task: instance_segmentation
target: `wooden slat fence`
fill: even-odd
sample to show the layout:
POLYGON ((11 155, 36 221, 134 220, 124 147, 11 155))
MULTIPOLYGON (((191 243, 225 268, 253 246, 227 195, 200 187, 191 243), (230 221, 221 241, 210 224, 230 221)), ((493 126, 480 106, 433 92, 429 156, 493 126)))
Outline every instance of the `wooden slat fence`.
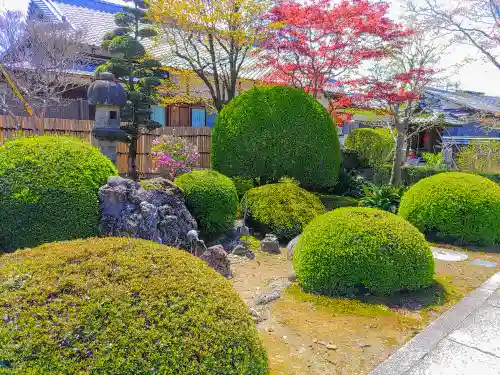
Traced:
MULTIPOLYGON (((21 131, 24 136, 31 136, 47 134, 54 135, 68 135, 80 138, 97 147, 98 147, 98 140, 93 137, 91 132, 94 122, 89 120, 76 120, 49 118, 21 117, 16 117, 0 115, 0 145, 7 139, 12 139, 21 131)), ((161 135, 173 135, 186 138, 193 144, 197 146, 200 154, 199 167, 204 168, 210 168, 211 130, 207 127, 192 128, 190 127, 164 127, 166 128, 156 129, 149 133, 145 133, 140 137, 138 147, 138 158, 137 162, 139 174, 144 175, 149 175, 153 174, 151 159, 151 145, 153 139, 161 135)), ((120 142, 117 147, 118 158, 117 162, 120 173, 127 172, 127 165, 128 145, 120 142)))

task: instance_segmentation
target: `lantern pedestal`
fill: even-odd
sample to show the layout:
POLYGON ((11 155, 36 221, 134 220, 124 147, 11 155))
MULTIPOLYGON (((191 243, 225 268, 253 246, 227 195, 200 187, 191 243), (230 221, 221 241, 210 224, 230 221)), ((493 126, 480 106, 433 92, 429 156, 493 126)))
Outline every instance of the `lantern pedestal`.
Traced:
POLYGON ((88 102, 92 105, 96 105, 95 124, 92 132, 94 137, 98 139, 101 152, 116 164, 117 159, 116 144, 128 140, 127 135, 120 127, 120 107, 124 106, 126 102, 125 92, 122 86, 118 83, 114 83, 114 75, 110 73, 100 73, 97 79, 89 86, 88 93, 88 102))

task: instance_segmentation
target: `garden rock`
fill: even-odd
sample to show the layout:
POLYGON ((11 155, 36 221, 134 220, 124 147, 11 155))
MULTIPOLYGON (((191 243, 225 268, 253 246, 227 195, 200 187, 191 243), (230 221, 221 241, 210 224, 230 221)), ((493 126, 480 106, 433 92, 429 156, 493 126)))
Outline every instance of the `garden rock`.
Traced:
POLYGON ((217 243, 220 243, 228 253, 231 253, 236 247, 241 245, 244 246, 244 243, 240 238, 237 228, 233 228, 223 234, 222 236, 217 239, 217 243))
POLYGON ((300 235, 298 235, 289 242, 287 246, 287 259, 291 259, 290 260, 293 258, 293 253, 296 245, 300 237, 300 235))
POLYGON ((203 260, 207 262, 209 266, 225 277, 228 278, 233 277, 230 268, 230 261, 222 245, 216 245, 208 248, 200 257, 203 260))
POLYGON ((278 240, 276 236, 272 234, 266 234, 265 238, 261 241, 261 250, 268 253, 275 254, 280 254, 280 249, 278 240))
POLYGON ((237 245, 231 252, 233 255, 246 256, 247 252, 248 251, 246 247, 242 245, 237 245))
POLYGON ((99 188, 100 214, 100 233, 105 236, 124 237, 133 237, 145 239, 180 248, 187 249, 189 245, 186 235, 191 229, 197 229, 197 223, 185 205, 182 190, 166 179, 158 178, 144 182, 149 189, 145 189, 138 183, 132 180, 115 176, 109 178, 107 184, 99 188))
POLYGON ((270 292, 259 295, 256 299, 255 302, 256 305, 265 305, 276 300, 280 298, 282 292, 278 291, 272 291, 274 292, 270 292))

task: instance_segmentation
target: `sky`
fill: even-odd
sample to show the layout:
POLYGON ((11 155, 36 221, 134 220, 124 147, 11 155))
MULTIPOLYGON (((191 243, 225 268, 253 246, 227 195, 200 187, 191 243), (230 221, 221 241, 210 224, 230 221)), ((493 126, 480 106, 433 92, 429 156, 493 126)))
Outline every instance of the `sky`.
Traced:
MULTIPOLYGON (((490 63, 482 62, 478 53, 473 47, 465 46, 454 46, 442 59, 443 66, 451 66, 462 61, 466 58, 473 58, 475 61, 466 65, 454 76, 450 79, 454 83, 459 83, 459 89, 483 92, 489 95, 500 96, 500 72, 490 63)), ((26 12, 29 0, 0 0, 1 8, 26 12)), ((402 6, 400 0, 386 0, 391 4, 390 13, 391 18, 398 19, 403 12, 402 6)))

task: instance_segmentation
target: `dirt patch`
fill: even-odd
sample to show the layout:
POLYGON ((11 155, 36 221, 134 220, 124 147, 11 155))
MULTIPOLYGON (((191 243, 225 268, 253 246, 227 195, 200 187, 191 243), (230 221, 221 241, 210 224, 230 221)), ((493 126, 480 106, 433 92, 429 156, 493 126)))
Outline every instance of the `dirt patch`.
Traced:
POLYGON ((271 255, 258 252, 255 259, 233 264, 233 285, 250 307, 259 314, 258 327, 269 354, 271 375, 366 375, 391 354, 464 296, 479 286, 500 269, 475 266, 469 262, 475 258, 500 263, 500 255, 478 251, 456 250, 467 252, 470 260, 463 262, 450 262, 436 261, 436 283, 431 287, 416 293, 400 293, 389 298, 373 296, 369 294, 354 298, 331 298, 304 293, 293 279, 293 268, 283 248, 281 255, 271 255))

